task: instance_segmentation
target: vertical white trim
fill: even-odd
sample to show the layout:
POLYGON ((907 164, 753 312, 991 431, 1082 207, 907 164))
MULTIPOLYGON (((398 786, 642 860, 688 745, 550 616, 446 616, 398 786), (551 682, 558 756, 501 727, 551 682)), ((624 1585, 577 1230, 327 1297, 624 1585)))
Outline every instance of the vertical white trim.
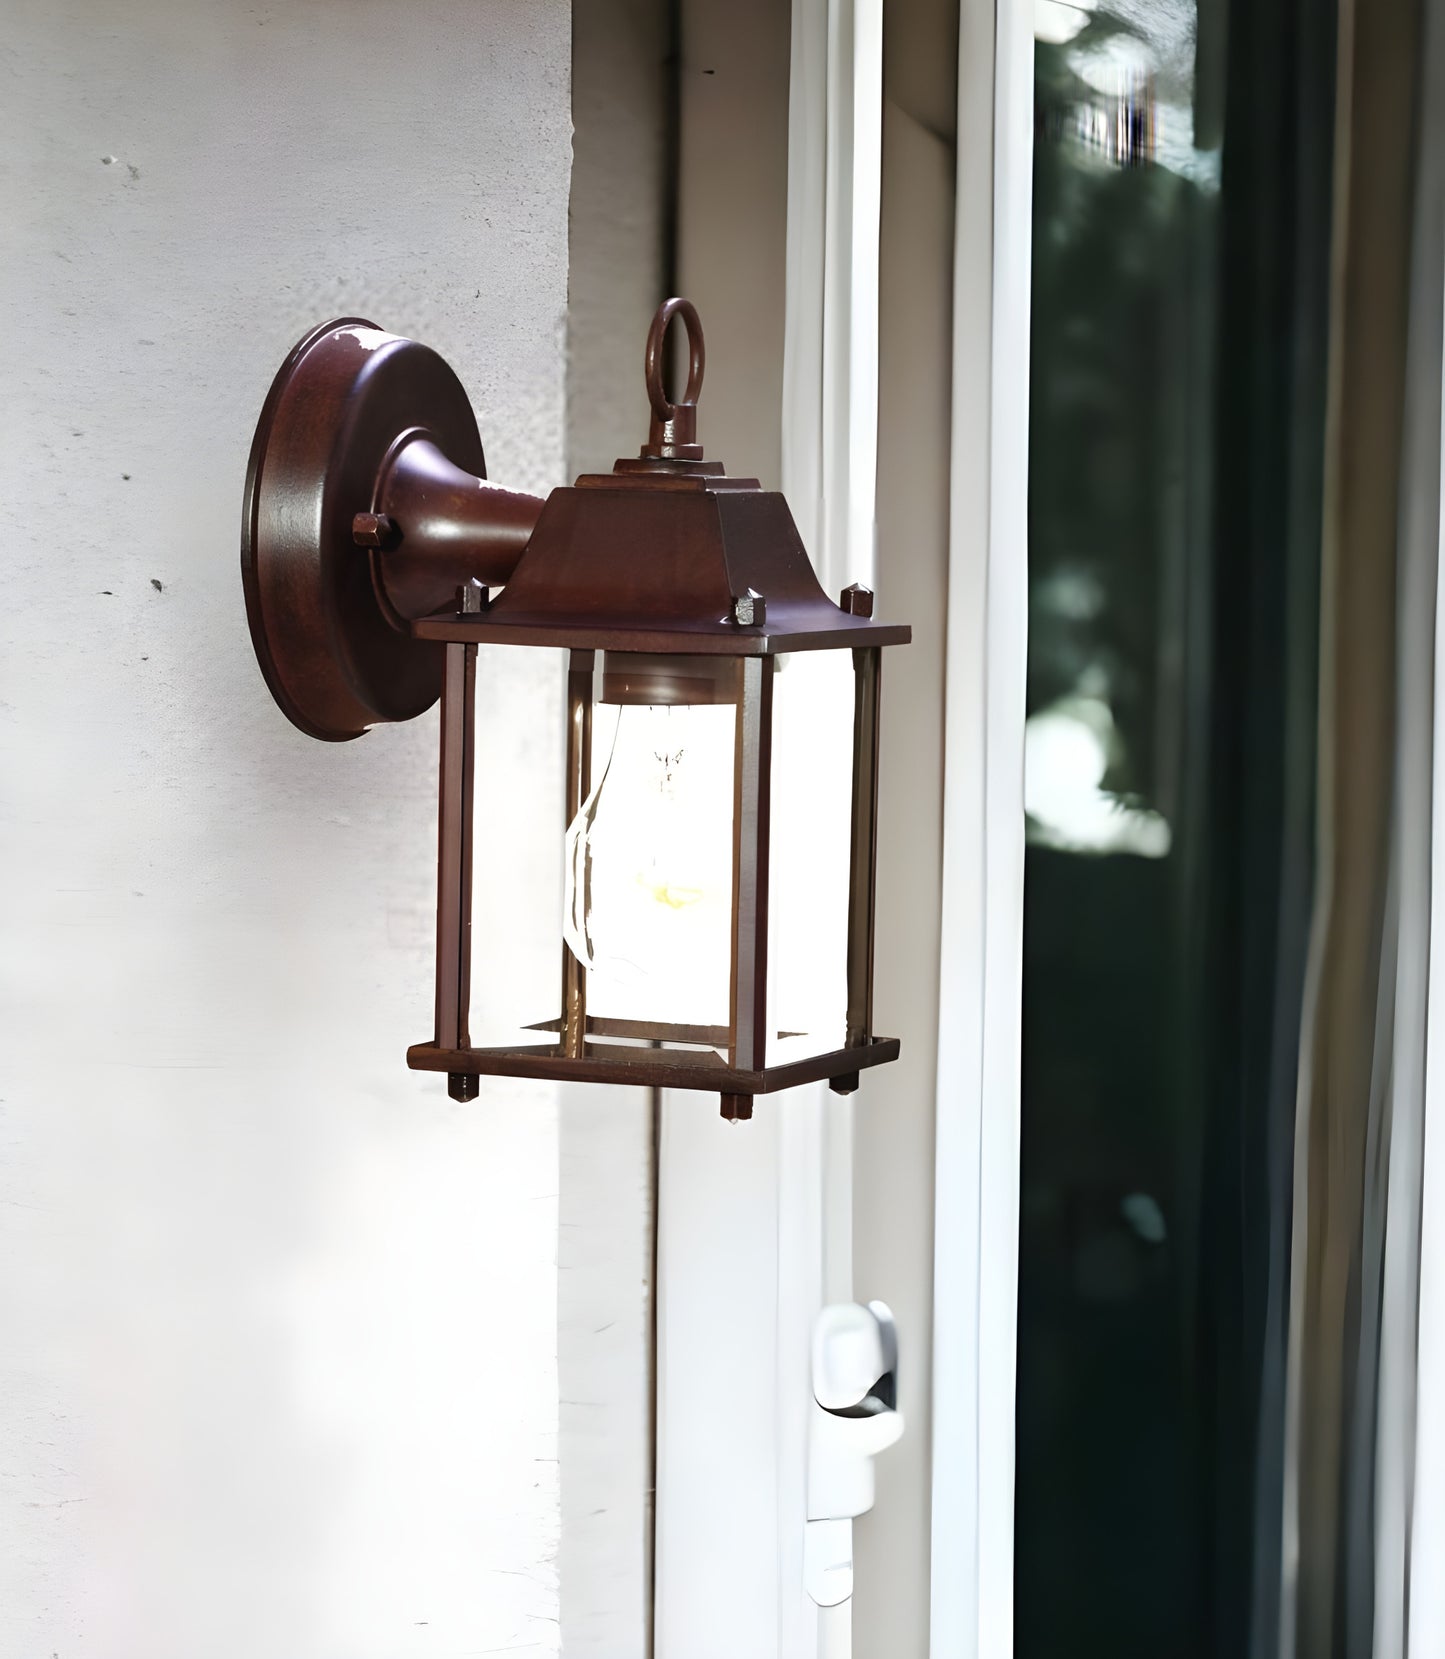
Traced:
POLYGON ((826 333, 823 358, 824 538, 815 556, 826 584, 833 592, 852 581, 873 582, 877 451, 878 341, 878 246, 881 200, 882 73, 882 0, 835 0, 830 9, 828 151, 828 260, 824 275, 826 333))
POLYGON ((873 581, 877 445, 878 339, 878 246, 881 200, 882 130, 882 0, 794 0, 792 37, 786 322, 782 441, 782 485, 825 590, 836 592, 849 581, 873 581))
POLYGON ((828 0, 794 0, 792 11, 789 114, 785 327, 780 455, 783 488, 805 547, 817 558, 821 544, 823 480, 822 416, 824 333, 823 275, 826 262, 826 208, 828 60, 828 0))
POLYGON ((955 268, 953 451, 947 663, 943 898, 936 1143, 932 1651, 940 1659, 1007 1659, 1013 1648, 1013 1524, 1023 871, 1023 739, 1027 637, 1027 488, 1033 78, 1032 11, 1017 0, 961 0, 955 268))
POLYGON ((778 1638, 784 1540, 780 1534, 780 1433, 786 1423, 773 1386, 781 1330, 779 1244, 775 1229, 783 1113, 762 1109, 750 1124, 729 1124, 720 1118, 715 1097, 664 1092, 660 1155, 657 1512, 655 1638, 657 1659, 733 1659, 740 1653, 763 1659, 794 1659, 778 1638))
MULTIPOLYGON (((787 291, 782 426, 782 484, 824 589, 835 594, 851 581, 874 584, 878 398, 878 268, 882 173, 882 0, 794 0, 791 68, 787 291)), ((852 1103, 817 1086, 809 1116, 812 1127, 794 1140, 791 1160, 799 1181, 822 1185, 816 1203, 802 1196, 801 1185, 784 1184, 779 1234, 792 1237, 800 1226, 821 1225, 820 1302, 849 1298, 852 1284, 852 1103)))
MULTIPOLYGON (((824 588, 834 595, 851 580, 874 584, 878 368, 878 258, 882 157, 882 0, 793 0, 790 80, 787 282, 781 446, 782 485, 824 588)), ((816 1085, 791 1092, 781 1137, 778 1194, 779 1288, 779 1518, 783 1566, 779 1614, 780 1650, 788 1659, 814 1653, 843 1659, 851 1652, 851 1604, 820 1613, 800 1596, 802 1531, 811 1327, 821 1305, 852 1296, 853 1115, 851 1101, 816 1085)))
POLYGON ((992 390, 993 406, 989 561, 985 991, 980 1206, 979 1650, 990 1659, 1002 1659, 1013 1650, 1013 1544, 1021 1078, 1021 997, 1024 885, 1024 736, 1027 653, 1028 487, 1034 45, 1032 7, 1015 2, 999 6, 998 29, 992 390))

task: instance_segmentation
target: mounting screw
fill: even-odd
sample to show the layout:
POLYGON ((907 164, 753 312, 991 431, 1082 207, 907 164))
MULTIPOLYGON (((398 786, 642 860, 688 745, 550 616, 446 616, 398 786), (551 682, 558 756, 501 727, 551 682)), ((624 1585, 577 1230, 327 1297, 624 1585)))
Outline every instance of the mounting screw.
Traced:
POLYGON ((855 583, 843 589, 840 599, 840 607, 845 613, 866 618, 872 618, 874 606, 874 591, 863 585, 855 583))
POLYGON ((763 625, 766 617, 766 601, 764 597, 750 589, 746 594, 733 597, 733 619, 736 625, 745 627, 763 625))
POLYGON ((451 1072, 448 1076, 448 1094, 454 1101, 465 1102, 476 1099, 479 1093, 479 1075, 451 1072))
POLYGON ((389 544, 393 537, 394 525, 387 515, 368 512, 355 514, 352 530, 354 540, 358 545, 375 548, 380 548, 389 544))

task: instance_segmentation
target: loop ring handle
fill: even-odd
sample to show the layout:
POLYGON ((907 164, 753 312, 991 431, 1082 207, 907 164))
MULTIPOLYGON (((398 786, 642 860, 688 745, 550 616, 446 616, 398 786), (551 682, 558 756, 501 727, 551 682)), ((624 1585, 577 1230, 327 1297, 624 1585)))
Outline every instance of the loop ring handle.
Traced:
POLYGON ((673 296, 658 308, 651 325, 646 344, 645 369, 646 383, 653 412, 660 421, 674 420, 681 408, 696 407, 705 371, 705 342, 699 316, 691 300, 673 296), (689 371, 685 392, 676 404, 668 400, 663 382, 662 349, 669 325, 675 315, 681 315, 686 329, 689 347, 689 371))
POLYGON ((693 302, 679 296, 667 299, 656 311, 647 337, 645 357, 645 379, 653 415, 649 443, 644 453, 661 458, 698 459, 702 452, 696 442, 696 408, 705 370, 705 342, 700 319, 693 302), (673 316, 681 316, 687 332, 689 351, 689 370, 685 391, 675 403, 667 397, 663 379, 663 345, 673 316))

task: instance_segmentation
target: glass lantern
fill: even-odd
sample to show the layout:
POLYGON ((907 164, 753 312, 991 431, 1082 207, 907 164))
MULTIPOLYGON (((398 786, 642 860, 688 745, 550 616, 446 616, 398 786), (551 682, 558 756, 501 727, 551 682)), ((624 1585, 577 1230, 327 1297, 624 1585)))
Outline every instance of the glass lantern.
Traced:
POLYGON ((695 309, 672 299, 655 316, 645 353, 652 428, 640 454, 539 500, 488 484, 474 415, 456 376, 433 351, 358 319, 337 319, 300 340, 272 383, 253 442, 243 514, 242 573, 256 658, 276 702, 303 733, 344 742, 379 722, 412 719, 441 698, 441 737, 435 1031, 407 1053, 410 1066, 447 1074, 454 1098, 473 1099, 483 1075, 652 1085, 717 1092, 725 1117, 749 1118, 755 1097, 820 1079, 847 1093, 864 1069, 896 1058, 899 1045, 871 1028, 881 651, 910 639, 908 627, 874 620, 870 591, 849 587, 836 604, 822 592, 783 497, 705 458, 695 430, 705 351, 695 309), (501 741, 532 781, 525 799, 496 798, 486 748, 478 758, 478 652, 486 651, 486 742, 501 741), (687 391, 673 402, 662 387, 662 342, 674 314, 687 324, 687 391), (565 679, 565 732, 555 748, 533 719, 556 663, 565 679), (478 927, 501 946, 479 1001, 473 1039, 472 945, 478 927), (538 672, 506 676, 499 647, 526 647, 538 672))

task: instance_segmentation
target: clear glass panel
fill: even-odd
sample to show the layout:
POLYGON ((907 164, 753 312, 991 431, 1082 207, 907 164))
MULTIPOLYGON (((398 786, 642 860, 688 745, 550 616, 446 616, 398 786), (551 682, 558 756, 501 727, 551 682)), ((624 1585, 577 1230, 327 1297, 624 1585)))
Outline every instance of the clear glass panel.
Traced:
POLYGON ((656 1026, 725 1027, 729 1024, 732 928, 734 777, 737 708, 733 703, 655 705, 594 703, 591 792, 565 833, 564 938, 587 972, 588 1018, 634 1021, 656 1026))
POLYGON ((1191 1213, 1198 1213, 1197 1100, 1181 1072, 1179 923, 1186 819, 1180 766, 1198 765, 1183 676, 1201 624, 1194 587, 1207 568, 1215 401, 1219 153, 1195 143, 1195 4, 1144 0, 1088 12, 1046 7, 1053 32, 1037 43, 1030 472, 1030 601, 1025 803, 1027 814, 1017 1513, 1020 1656, 1041 1659, 1077 1642, 1081 1650, 1202 1654, 1207 1477, 1190 1373, 1191 1213))
POLYGON ((543 1044, 556 1039, 532 1026, 556 1018, 560 975, 556 930, 562 892, 555 847, 565 818, 563 763, 565 654, 554 650, 487 645, 477 647, 473 841, 470 1032, 473 1047, 507 1047, 543 1044))
POLYGON ((782 1064, 844 1047, 847 1004, 846 968, 852 807, 854 676, 851 651, 802 652, 780 658, 775 673, 770 854, 770 940, 768 1065, 782 1064))
POLYGON ((1328 25, 1283 0, 1119 0, 1089 8, 1043 1, 1036 14, 1029 485, 1029 623, 1016 1491, 1016 1649, 1020 1659, 1086 1654, 1154 1654, 1209 1659, 1274 1652, 1279 1624, 1282 1385, 1292 1123, 1312 809, 1320 455, 1330 155, 1328 25))

